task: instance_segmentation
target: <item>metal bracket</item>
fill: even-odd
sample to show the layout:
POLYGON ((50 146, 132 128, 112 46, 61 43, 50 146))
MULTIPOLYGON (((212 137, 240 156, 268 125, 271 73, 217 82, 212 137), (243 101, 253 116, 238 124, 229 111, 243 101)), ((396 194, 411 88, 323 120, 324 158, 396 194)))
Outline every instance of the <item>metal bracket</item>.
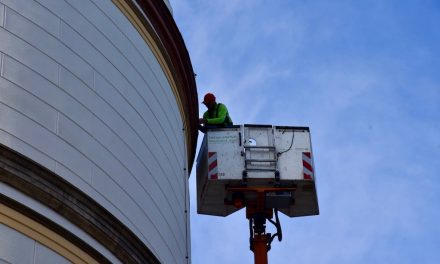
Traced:
POLYGON ((248 176, 248 172, 245 170, 243 170, 242 175, 242 184, 245 185, 247 184, 248 176))

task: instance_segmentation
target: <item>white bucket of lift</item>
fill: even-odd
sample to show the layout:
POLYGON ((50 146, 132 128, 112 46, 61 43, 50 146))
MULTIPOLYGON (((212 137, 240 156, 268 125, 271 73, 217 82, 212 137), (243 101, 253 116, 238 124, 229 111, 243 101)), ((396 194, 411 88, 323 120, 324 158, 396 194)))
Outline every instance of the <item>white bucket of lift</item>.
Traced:
POLYGON ((315 175, 309 128, 305 127, 298 127, 255 125, 246 125, 210 129, 205 135, 197 160, 197 191, 198 213, 211 215, 226 216, 238 210, 238 209, 231 205, 232 193, 228 192, 228 188, 248 186, 257 187, 269 187, 274 186, 290 188, 296 188, 293 193, 280 192, 266 194, 266 207, 271 208, 277 208, 282 212, 290 217, 311 215, 319 214, 318 204, 315 183, 315 175))

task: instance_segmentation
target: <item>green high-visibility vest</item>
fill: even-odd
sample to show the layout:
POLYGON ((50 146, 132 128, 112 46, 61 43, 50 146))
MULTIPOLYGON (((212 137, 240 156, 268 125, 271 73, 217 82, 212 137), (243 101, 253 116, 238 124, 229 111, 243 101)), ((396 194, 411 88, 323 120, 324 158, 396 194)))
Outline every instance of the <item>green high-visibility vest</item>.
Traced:
POLYGON ((220 103, 217 103, 210 112, 210 110, 209 110, 204 113, 203 118, 207 121, 206 125, 231 125, 233 124, 232 120, 229 115, 227 108, 224 104, 220 103))

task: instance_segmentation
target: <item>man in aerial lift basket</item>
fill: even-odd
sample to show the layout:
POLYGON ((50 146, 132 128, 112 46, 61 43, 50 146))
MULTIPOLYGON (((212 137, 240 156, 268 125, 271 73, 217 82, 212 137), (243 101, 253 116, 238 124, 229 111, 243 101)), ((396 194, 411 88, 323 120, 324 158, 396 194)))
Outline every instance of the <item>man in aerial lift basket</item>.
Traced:
POLYGON ((228 109, 225 105, 221 103, 217 103, 214 94, 208 92, 204 97, 203 104, 209 109, 203 114, 203 118, 199 118, 199 130, 204 133, 206 133, 207 129, 211 127, 219 127, 232 126, 233 124, 232 120, 229 115, 228 109))

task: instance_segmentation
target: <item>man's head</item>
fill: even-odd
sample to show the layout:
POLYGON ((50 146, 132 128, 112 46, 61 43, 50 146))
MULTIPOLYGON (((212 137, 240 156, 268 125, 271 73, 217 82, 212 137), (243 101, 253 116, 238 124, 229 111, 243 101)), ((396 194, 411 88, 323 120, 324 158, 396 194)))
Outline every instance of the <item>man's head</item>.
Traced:
POLYGON ((204 97, 203 104, 209 109, 211 109, 216 103, 216 99, 214 95, 215 94, 209 93, 207 93, 204 97))

